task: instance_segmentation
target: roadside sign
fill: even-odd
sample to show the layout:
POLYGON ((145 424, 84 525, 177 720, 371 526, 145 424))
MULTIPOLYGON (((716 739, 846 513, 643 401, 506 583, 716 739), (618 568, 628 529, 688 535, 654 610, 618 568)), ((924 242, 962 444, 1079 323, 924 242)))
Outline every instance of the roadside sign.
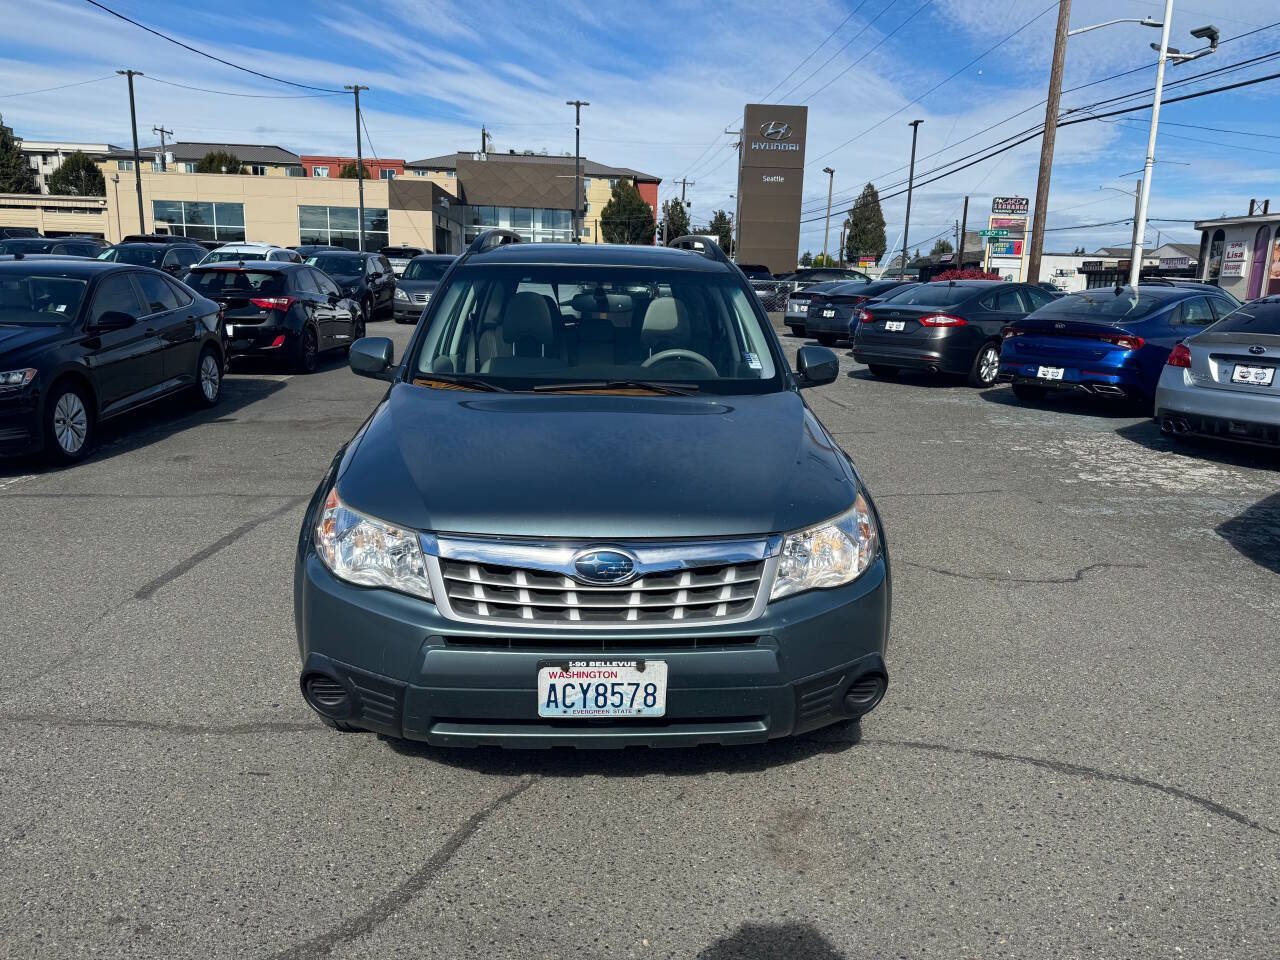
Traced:
POLYGON ((1009 231, 1006 229, 990 229, 979 231, 981 237, 998 237, 1003 238, 1009 236, 1009 231))
POLYGON ((992 214, 1013 214, 1026 215, 1029 211, 1029 199, 1024 197, 994 197, 992 203, 992 214))
POLYGON ((995 240, 989 245, 989 249, 992 256, 1022 257, 1023 240, 995 240))

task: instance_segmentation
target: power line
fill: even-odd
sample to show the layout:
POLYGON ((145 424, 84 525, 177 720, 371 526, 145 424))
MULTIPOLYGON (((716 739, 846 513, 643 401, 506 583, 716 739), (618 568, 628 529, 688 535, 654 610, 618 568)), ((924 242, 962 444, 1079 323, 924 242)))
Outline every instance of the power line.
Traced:
POLYGON ((892 7, 897 0, 887 0, 883 8, 873 17, 852 37, 839 48, 825 61, 802 80, 787 91, 782 97, 784 101, 824 69, 846 49, 860 37, 882 16, 892 7))
POLYGON ((245 98, 285 100, 296 99, 318 99, 345 95, 341 93, 304 94, 300 95, 274 95, 245 93, 210 89, 166 80, 148 75, 145 79, 169 86, 216 95, 245 98))
POLYGON ((854 16, 864 7, 869 0, 862 0, 818 45, 806 56, 799 61, 795 67, 761 98, 759 102, 764 103, 781 86, 788 80, 831 39, 854 16))
POLYGON ((121 20, 137 27, 155 36, 196 54, 230 67, 261 78, 295 87, 328 93, 342 93, 343 91, 319 87, 287 80, 260 72, 219 57, 185 43, 113 10, 97 0, 85 0, 91 5, 121 20))
POLYGON ((115 73, 107 76, 65 84, 57 86, 15 93, 0 95, 0 99, 5 99, 32 95, 62 90, 78 86, 100 82, 107 80, 114 79, 115 73))

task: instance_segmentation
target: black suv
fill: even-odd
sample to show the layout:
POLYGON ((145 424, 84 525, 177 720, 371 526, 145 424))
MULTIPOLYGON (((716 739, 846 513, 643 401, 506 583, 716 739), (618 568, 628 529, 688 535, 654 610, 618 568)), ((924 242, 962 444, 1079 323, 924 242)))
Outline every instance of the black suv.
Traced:
POLYGON ((178 391, 188 392, 200 403, 211 406, 220 398, 223 356, 217 305, 156 270, 102 261, 41 259, 0 263, 0 454, 18 454, 44 449, 51 460, 66 464, 81 459, 91 449, 97 425, 103 420, 178 391))
POLYGON ((345 348, 364 335, 364 317, 359 308, 326 274, 311 266, 284 261, 227 262, 194 268, 186 278, 191 287, 223 307, 228 357, 253 356, 286 359, 296 371, 309 374, 317 368, 319 354, 330 349, 345 348))
POLYGON ((178 277, 185 276, 188 270, 205 256, 207 252, 203 247, 191 242, 178 243, 142 241, 125 241, 101 251, 96 257, 103 260, 152 267, 178 277))
POLYGON ((377 253, 341 252, 319 252, 306 258, 306 263, 326 273, 341 289, 343 294, 356 302, 366 323, 381 319, 393 318, 397 281, 387 257, 377 253))
POLYGON ((743 275, 712 242, 692 250, 642 246, 526 243, 506 230, 480 235, 447 274, 397 366, 390 338, 370 337, 352 347, 351 369, 389 383, 383 399, 321 480, 305 515, 294 566, 302 696, 327 723, 443 745, 606 746, 756 742, 862 716, 877 705, 887 686, 885 655, 890 610, 890 572, 879 517, 854 465, 802 398, 801 389, 835 381, 840 363, 828 348, 803 346, 793 374, 766 315, 743 275))
POLYGON ((93 258, 98 256, 104 245, 96 239, 85 237, 51 238, 33 237, 0 239, 0 254, 14 255, 21 254, 44 254, 93 258))

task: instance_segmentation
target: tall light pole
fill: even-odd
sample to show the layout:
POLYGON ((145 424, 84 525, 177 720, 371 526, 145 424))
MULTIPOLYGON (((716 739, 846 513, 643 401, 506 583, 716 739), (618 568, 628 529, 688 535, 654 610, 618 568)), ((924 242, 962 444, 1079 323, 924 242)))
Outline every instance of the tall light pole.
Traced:
MULTIPOLYGON (((824 266, 829 266, 828 249, 830 219, 833 187, 834 169, 829 167, 824 167, 823 172, 829 175, 829 186, 825 225, 824 232, 824 241, 823 254, 824 266)), ((913 160, 914 158, 914 147, 913 149, 913 160)))
POLYGON ((582 107, 591 105, 587 101, 577 100, 566 101, 566 105, 574 106, 575 110, 575 205, 572 220, 573 243, 580 243, 582 206, 582 187, 580 145, 580 112, 582 107))
POLYGON ((361 91, 370 89, 366 86, 354 84, 344 85, 344 89, 353 92, 354 97, 356 132, 356 160, 358 187, 358 250, 363 253, 365 249, 365 214, 363 184, 363 170, 361 124, 359 97, 361 91))
POLYGON ((906 210, 903 234, 903 246, 901 270, 901 274, 904 279, 908 260, 908 237, 913 186, 914 168, 918 131, 918 127, 924 120, 914 120, 909 123, 913 130, 906 206, 906 210))
POLYGON ((118 188, 120 179, 118 172, 113 172, 112 177, 114 192, 115 205, 117 216, 117 243, 123 236, 121 225, 119 201, 118 188))
POLYGON ((133 80, 134 76, 142 76, 141 71, 127 70, 117 70, 116 74, 127 76, 133 141, 133 150, 135 181, 139 221, 139 233, 146 233, 140 171, 140 157, 137 132, 136 115, 133 80))

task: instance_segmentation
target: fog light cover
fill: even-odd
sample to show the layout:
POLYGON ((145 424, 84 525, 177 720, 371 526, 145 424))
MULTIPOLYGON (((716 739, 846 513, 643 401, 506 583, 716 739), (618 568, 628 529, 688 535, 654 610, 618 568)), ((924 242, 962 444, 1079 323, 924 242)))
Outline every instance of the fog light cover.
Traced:
POLYGON ((772 600, 810 589, 837 587, 853 581, 867 570, 880 550, 875 517, 860 490, 853 506, 848 512, 820 525, 787 535, 782 548, 777 572, 770 596, 772 600))

